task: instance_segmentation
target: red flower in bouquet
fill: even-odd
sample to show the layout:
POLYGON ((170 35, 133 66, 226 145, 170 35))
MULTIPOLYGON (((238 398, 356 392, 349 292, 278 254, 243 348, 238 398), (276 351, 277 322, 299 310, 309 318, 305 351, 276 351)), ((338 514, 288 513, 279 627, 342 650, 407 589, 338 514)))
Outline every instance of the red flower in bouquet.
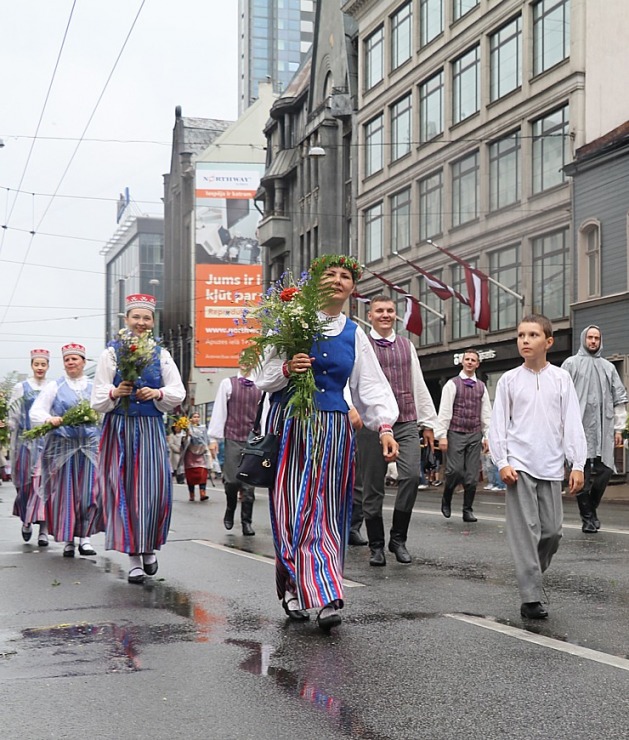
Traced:
POLYGON ((295 287, 288 287, 283 289, 280 293, 280 300, 284 302, 288 302, 292 301, 295 296, 300 291, 295 287))

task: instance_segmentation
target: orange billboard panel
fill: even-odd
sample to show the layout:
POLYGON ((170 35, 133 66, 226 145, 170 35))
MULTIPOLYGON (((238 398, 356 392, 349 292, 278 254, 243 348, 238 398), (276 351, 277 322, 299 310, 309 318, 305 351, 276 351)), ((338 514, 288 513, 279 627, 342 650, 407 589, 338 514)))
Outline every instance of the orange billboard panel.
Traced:
POLYGON ((262 265, 248 265, 233 263, 197 264, 195 276, 195 367, 237 367, 239 354, 248 344, 249 337, 256 335, 251 326, 243 326, 241 321, 243 309, 257 303, 262 295, 262 265))

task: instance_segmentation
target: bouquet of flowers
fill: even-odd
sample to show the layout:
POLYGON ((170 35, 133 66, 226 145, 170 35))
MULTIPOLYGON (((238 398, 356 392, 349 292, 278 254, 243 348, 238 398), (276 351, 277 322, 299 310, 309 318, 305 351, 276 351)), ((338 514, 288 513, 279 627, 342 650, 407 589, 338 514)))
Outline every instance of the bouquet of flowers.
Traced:
MULTIPOLYGON (((290 272, 285 272, 278 281, 271 285, 263 296, 259 305, 243 312, 243 318, 235 323, 247 323, 252 320, 258 323, 261 333, 252 339, 249 346, 241 353, 241 362, 252 368, 261 365, 266 348, 274 348, 279 356, 289 359, 298 353, 310 353, 313 343, 325 339, 323 332, 329 322, 318 314, 326 305, 332 290, 322 280, 327 267, 325 263, 312 266, 309 272, 303 273, 297 282, 290 272)), ((314 398, 316 387, 313 373, 310 368, 307 372, 291 374, 287 407, 288 414, 302 421, 312 418, 315 409, 314 398)))
MULTIPOLYGON (((69 409, 62 417, 61 426, 71 426, 75 427, 87 424, 96 424, 99 420, 99 414, 93 409, 92 409, 88 400, 84 399, 74 406, 69 409)), ((26 440, 33 440, 42 437, 52 430, 59 428, 48 422, 23 432, 23 438, 26 440)))
MULTIPOLYGON (((136 335, 127 328, 119 330, 119 336, 114 344, 117 360, 117 368, 123 381, 128 381, 135 384, 141 376, 143 371, 153 361, 154 351, 159 342, 153 336, 152 332, 148 331, 140 335, 136 335)), ((128 409, 129 405, 129 397, 122 397, 121 402, 123 408, 128 409)))
POLYGON ((183 415, 175 419, 174 422, 175 427, 180 431, 187 431, 190 425, 190 421, 187 416, 183 415))

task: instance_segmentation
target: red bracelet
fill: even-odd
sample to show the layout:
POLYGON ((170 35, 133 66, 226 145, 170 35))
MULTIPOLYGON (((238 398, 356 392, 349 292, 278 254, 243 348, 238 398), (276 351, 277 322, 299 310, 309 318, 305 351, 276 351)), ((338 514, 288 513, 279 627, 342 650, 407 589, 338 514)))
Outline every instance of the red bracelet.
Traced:
POLYGON ((284 376, 284 377, 289 378, 290 376, 290 372, 288 366, 289 365, 288 361, 285 361, 282 366, 282 372, 284 376))
POLYGON ((115 401, 115 399, 113 395, 113 388, 111 388, 109 392, 109 396, 110 400, 115 401))

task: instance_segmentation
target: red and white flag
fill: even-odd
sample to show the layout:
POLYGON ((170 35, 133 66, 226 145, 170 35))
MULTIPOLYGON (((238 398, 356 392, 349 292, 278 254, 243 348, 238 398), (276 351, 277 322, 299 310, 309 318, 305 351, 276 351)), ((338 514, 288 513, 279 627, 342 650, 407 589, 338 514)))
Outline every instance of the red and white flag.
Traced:
POLYGON ((406 295, 406 310, 403 319, 403 325, 406 330, 419 336, 421 336, 423 329, 423 324, 420 307, 419 303, 410 296, 406 295))

